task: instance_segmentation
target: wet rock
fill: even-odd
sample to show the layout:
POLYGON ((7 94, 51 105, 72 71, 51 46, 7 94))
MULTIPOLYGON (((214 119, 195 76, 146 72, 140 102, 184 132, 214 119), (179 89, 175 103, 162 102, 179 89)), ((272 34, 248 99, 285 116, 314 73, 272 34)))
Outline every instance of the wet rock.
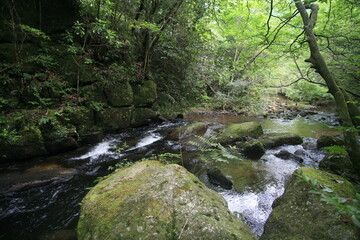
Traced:
POLYGON ((350 222, 344 221, 342 216, 336 212, 334 206, 321 201, 321 195, 310 193, 308 192, 314 188, 302 179, 296 174, 305 174, 311 179, 316 179, 318 183, 333 189, 338 196, 346 198, 355 198, 355 190, 353 185, 342 177, 321 171, 302 167, 291 178, 286 187, 285 193, 273 203, 273 210, 265 225, 264 232, 260 239, 262 240, 275 239, 310 239, 333 240, 355 240, 359 239, 359 232, 356 226, 350 222))
POLYGON ((132 116, 131 125, 135 127, 142 126, 149 124, 152 120, 153 119, 155 119, 158 115, 156 112, 149 108, 135 108, 133 111, 132 116))
POLYGON ((304 142, 302 145, 305 150, 315 150, 316 148, 316 144, 315 144, 311 142, 304 142))
POLYGON ((134 97, 133 96, 133 92, 131 86, 128 82, 124 82, 120 83, 119 82, 108 86, 104 89, 107 101, 108 101, 109 105, 113 106, 114 107, 127 107, 132 105, 134 97))
POLYGON ((77 228, 78 240, 89 239, 252 239, 256 239, 247 226, 229 212, 226 202, 222 196, 208 188, 193 175, 177 164, 164 165, 155 161, 143 161, 129 167, 118 170, 96 185, 84 198, 81 207, 81 214, 77 228))
POLYGON ((203 136, 207 130, 209 125, 207 123, 201 122, 195 122, 197 123, 188 124, 190 125, 181 126, 171 131, 167 134, 166 138, 170 140, 177 140, 187 138, 194 135, 203 136))
POLYGON ((108 109, 104 109, 101 111, 96 113, 96 117, 95 117, 97 125, 109 131, 121 129, 129 127, 131 122, 131 116, 132 108, 106 108, 108 109))
POLYGON ((9 162, 23 160, 28 160, 35 157, 47 155, 47 151, 44 144, 44 140, 41 134, 41 131, 37 128, 29 128, 28 130, 20 131, 17 136, 10 136, 6 138, 4 137, 0 138, 0 162, 9 162))
POLYGON ((243 123, 237 124, 232 124, 228 125, 216 136, 215 141, 216 142, 223 144, 227 144, 235 142, 240 140, 243 138, 256 138, 260 137, 263 133, 263 130, 261 124, 257 122, 247 122, 243 123))
POLYGON ((240 143, 240 152, 246 157, 250 159, 256 160, 261 158, 265 153, 265 149, 262 143, 258 141, 254 141, 256 142, 252 142, 240 143))
POLYGON ((303 149, 299 149, 295 151, 294 154, 294 155, 301 156, 305 156, 307 154, 303 149))
POLYGON ((317 141, 317 148, 320 149, 324 147, 334 146, 335 145, 342 146, 344 145, 344 141, 342 137, 339 135, 323 135, 322 137, 321 135, 317 141))
POLYGON ((207 175, 210 183, 216 186, 219 186, 225 189, 231 189, 233 184, 231 180, 230 180, 222 173, 220 169, 216 167, 211 167, 213 168, 207 169, 207 175))
POLYGON ((343 175, 348 175, 352 173, 353 171, 353 166, 349 156, 347 152, 329 152, 320 163, 319 168, 323 170, 332 172, 336 174, 343 175))
POLYGON ((141 84, 133 85, 132 87, 134 94, 134 103, 135 107, 152 107, 152 106, 155 102, 157 98, 157 87, 155 82, 150 80, 146 81, 145 81, 140 85, 141 84))
POLYGON ((281 151, 273 155, 275 155, 275 156, 284 160, 294 160, 300 163, 302 163, 304 160, 300 157, 289 152, 285 150, 281 150, 281 151))
POLYGON ((284 134, 282 133, 280 134, 272 134, 264 135, 260 140, 263 144, 266 149, 269 149, 278 147, 284 145, 295 145, 302 144, 303 140, 302 139, 299 135, 287 133, 284 134))
POLYGON ((72 150, 77 149, 79 146, 78 142, 72 137, 68 137, 64 138, 52 141, 45 142, 45 147, 47 151, 51 154, 56 154, 69 151, 72 150))
POLYGON ((97 143, 101 141, 104 137, 104 132, 101 130, 103 129, 92 127, 94 128, 80 130, 79 132, 79 136, 81 143, 88 144, 97 143))

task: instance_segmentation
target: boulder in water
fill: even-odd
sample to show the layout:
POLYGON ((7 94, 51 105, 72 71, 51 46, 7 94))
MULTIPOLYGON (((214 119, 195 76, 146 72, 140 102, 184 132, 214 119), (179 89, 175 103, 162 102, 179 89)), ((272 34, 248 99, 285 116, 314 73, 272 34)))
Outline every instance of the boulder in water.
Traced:
POLYGON ((349 220, 344 221, 344 217, 335 211, 337 209, 332 205, 328 204, 321 200, 321 195, 308 192, 314 189, 309 183, 300 178, 297 174, 302 174, 306 175, 311 179, 316 179, 319 184, 329 186, 339 197, 348 198, 355 198, 355 190, 353 185, 342 177, 318 170, 303 167, 293 174, 286 187, 285 193, 273 203, 273 210, 265 225, 264 232, 260 239, 262 240, 275 239, 291 239, 295 240, 300 239, 338 240, 355 240, 359 239, 359 229, 349 220))
POLYGON ((329 152, 319 164, 319 168, 323 170, 332 172, 336 174, 343 175, 347 175, 353 172, 353 166, 349 156, 347 152, 329 152))
POLYGON ((324 147, 328 147, 336 145, 341 146, 345 145, 344 144, 344 141, 342 137, 339 135, 321 135, 317 141, 317 148, 320 149, 324 147))
POLYGON ((300 157, 289 152, 285 150, 281 150, 281 151, 273 155, 275 155, 275 156, 284 160, 289 160, 291 159, 296 161, 300 163, 302 163, 304 160, 300 157))
POLYGON ((177 164, 164 165, 156 161, 143 161, 126 168, 121 169, 108 176, 91 190, 83 200, 81 207, 81 214, 78 225, 77 230, 79 240, 88 239, 253 239, 257 239, 246 225, 229 212, 226 202, 222 196, 208 188, 193 175, 177 164))
POLYGON ((216 186, 219 186, 225 189, 231 189, 233 184, 231 180, 230 180, 222 173, 220 169, 216 167, 213 167, 207 170, 207 174, 210 183, 216 186))
POLYGON ((240 152, 246 157, 250 159, 257 160, 261 158, 265 153, 265 149, 263 145, 260 141, 252 141, 254 142, 250 142, 240 143, 240 152))
POLYGON ((302 144, 303 142, 302 138, 299 135, 287 133, 281 133, 279 134, 272 134, 264 135, 260 140, 263 144, 266 149, 269 149, 278 147, 284 145, 295 145, 302 144))
POLYGON ((215 141, 222 144, 229 144, 243 139, 250 138, 256 138, 260 137, 263 133, 263 130, 261 124, 257 122, 244 122, 246 123, 232 124, 228 125, 223 129, 220 132, 217 136, 216 135, 215 141))

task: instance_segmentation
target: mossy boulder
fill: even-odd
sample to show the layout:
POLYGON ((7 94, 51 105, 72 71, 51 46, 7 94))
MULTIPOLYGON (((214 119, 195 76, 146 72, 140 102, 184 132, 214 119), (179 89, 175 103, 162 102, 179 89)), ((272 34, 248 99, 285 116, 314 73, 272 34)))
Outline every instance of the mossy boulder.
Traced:
POLYGON ((96 84, 87 85, 81 88, 80 91, 80 96, 85 99, 85 100, 91 107, 95 107, 92 105, 95 103, 99 105, 100 108, 103 105, 107 105, 108 103, 106 98, 105 93, 103 86, 99 85, 101 84, 96 84))
POLYGON ((78 83, 81 87, 84 84, 89 84, 97 81, 97 77, 94 73, 93 66, 89 64, 86 64, 86 59, 82 56, 75 55, 77 56, 75 56, 71 54, 67 54, 63 56, 62 56, 60 64, 61 68, 59 69, 67 80, 69 82, 70 82, 73 87, 78 87, 78 83))
POLYGON ((77 230, 79 240, 90 239, 206 239, 256 239, 247 226, 228 211, 226 202, 222 196, 208 188, 193 175, 177 164, 164 165, 155 161, 145 161, 137 163, 132 166, 118 170, 96 185, 86 196, 83 200, 77 230))
POLYGON ((26 130, 21 131, 16 134, 10 134, 6 137, 4 133, 0 138, 0 162, 9 162, 23 160, 27 160, 35 157, 42 156, 47 154, 44 143, 44 140, 41 134, 41 131, 37 128, 33 127, 26 130))
POLYGON ((263 145, 260 141, 252 141, 248 142, 240 143, 239 148, 240 146, 240 152, 246 157, 250 159, 257 160, 261 158, 265 153, 265 149, 263 145))
POLYGON ((342 146, 344 145, 344 141, 342 137, 339 135, 323 135, 322 137, 321 135, 317 141, 317 149, 320 149, 324 147, 328 147, 336 145, 338 146, 342 146))
POLYGON ((97 112, 95 116, 96 124, 106 130, 116 130, 125 128, 129 127, 131 122, 131 118, 132 108, 107 108, 105 109, 104 109, 99 112, 97 112))
POLYGON ((133 91, 134 95, 134 103, 135 107, 151 107, 155 102, 157 98, 157 87, 155 82, 150 80, 146 81, 145 81, 141 84, 137 84, 132 86, 133 91))
POLYGON ((298 176, 297 174, 307 175, 311 179, 316 179, 319 184, 329 186, 338 196, 346 198, 355 198, 355 190, 353 185, 342 177, 318 170, 301 167, 295 174, 293 174, 286 187, 285 193, 273 203, 273 210, 266 224, 261 240, 274 239, 294 240, 303 239, 336 240, 356 240, 360 237, 358 228, 349 221, 343 221, 344 217, 337 213, 335 207, 322 201, 320 195, 308 192, 314 188, 298 176))
POLYGON ((319 165, 319 168, 323 170, 332 172, 336 174, 342 175, 346 175, 352 172, 353 172, 353 165, 347 152, 329 152, 322 160, 319 165))
POLYGON ((132 126, 136 127, 145 125, 150 123, 152 119, 154 119, 156 118, 158 114, 156 112, 149 108, 135 108, 132 113, 131 126, 132 126))
POLYGON ((202 136, 204 135, 208 128, 209 124, 202 122, 196 122, 190 124, 178 127, 175 129, 170 131, 166 137, 168 139, 173 140, 177 140, 187 138, 195 135, 202 136))
POLYGON ((220 169, 216 167, 212 167, 212 168, 207 169, 207 175, 210 183, 216 186, 219 186, 225 189, 231 189, 233 184, 231 180, 222 173, 220 169))
POLYGON ((68 107, 62 110, 62 114, 61 119, 62 117, 62 122, 75 126, 78 131, 82 129, 89 128, 91 128, 94 124, 94 114, 92 110, 92 109, 82 106, 77 106, 75 107, 68 107))
POLYGON ((227 125, 218 135, 215 140, 217 142, 223 144, 233 143, 233 142, 246 139, 249 138, 256 138, 260 137, 263 133, 263 130, 261 124, 257 122, 244 122, 246 123, 233 124, 227 125))
POLYGON ((266 149, 269 149, 278 147, 284 145, 298 145, 303 143, 303 141, 302 139, 299 135, 287 133, 281 133, 279 134, 268 134, 263 136, 260 140, 263 144, 266 149))
POLYGON ((122 83, 117 83, 113 84, 110 86, 105 87, 105 92, 106 98, 109 104, 114 107, 124 107, 131 106, 133 102, 133 92, 131 86, 128 82, 120 82, 122 83))
POLYGON ((286 160, 295 160, 297 162, 302 163, 304 160, 300 157, 287 151, 288 150, 282 150, 278 152, 273 155, 281 159, 286 160))

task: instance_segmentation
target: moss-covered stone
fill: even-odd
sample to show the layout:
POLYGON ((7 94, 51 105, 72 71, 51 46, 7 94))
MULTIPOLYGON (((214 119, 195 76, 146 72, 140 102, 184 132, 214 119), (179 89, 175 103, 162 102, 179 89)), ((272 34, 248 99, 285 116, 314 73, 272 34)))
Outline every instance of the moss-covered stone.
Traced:
POLYGON ((344 141, 342 137, 339 135, 323 135, 322 137, 321 135, 317 141, 317 148, 320 149, 324 147, 328 147, 336 145, 341 146, 345 145, 344 144, 344 141))
POLYGON ((246 157, 250 159, 256 160, 261 158, 265 153, 265 149, 263 145, 260 141, 254 141, 250 142, 240 143, 240 152, 246 157))
POLYGON ((19 132, 15 135, 3 136, 0 139, 0 162, 9 162, 23 160, 27 160, 35 157, 42 156, 47 154, 47 152, 44 145, 44 141, 40 131, 37 127, 33 127, 19 132))
MULTIPOLYGON (((260 240, 274 239, 297 240, 299 239, 340 240, 344 239, 353 240, 359 239, 359 230, 350 221, 343 221, 344 217, 336 212, 334 206, 323 202, 318 194, 308 193, 313 189, 311 185, 303 180, 294 173, 287 185, 285 192, 273 205, 273 211, 265 225, 265 231, 260 240)), ((311 179, 316 179, 318 183, 330 187, 339 197, 351 198, 355 198, 355 190, 352 184, 339 176, 313 169, 302 167, 297 173, 306 175, 311 179)))
POLYGON ((92 110, 92 109, 82 106, 78 106, 74 107, 68 107, 62 110, 62 121, 67 124, 71 124, 71 125, 75 126, 78 131, 85 128, 91 128, 94 124, 94 114, 92 110))
POLYGON ((259 139, 263 144, 266 149, 269 149, 278 147, 284 145, 295 145, 302 144, 303 142, 302 138, 299 135, 287 133, 282 133, 278 134, 269 134, 265 135, 260 139, 259 139))
POLYGON ((80 96, 86 100, 90 105, 91 107, 91 102, 94 102, 99 103, 104 105, 108 105, 107 100, 105 96, 104 88, 100 85, 95 83, 95 84, 85 86, 80 89, 80 96))
POLYGON ((149 108, 135 108, 132 113, 131 127, 132 126, 136 127, 138 126, 142 126, 147 124, 151 122, 152 119, 156 118, 157 114, 156 112, 149 108))
POLYGON ((222 173, 220 169, 216 167, 211 167, 213 168, 207 169, 207 174, 210 183, 216 186, 219 186, 226 189, 231 189, 233 184, 231 180, 230 180, 222 173))
POLYGON ((191 124, 178 127, 176 129, 172 130, 167 134, 166 138, 172 140, 177 140, 186 138, 194 135, 203 136, 205 133, 209 125, 209 124, 202 122, 194 122, 196 123, 191 123, 191 124))
POLYGON ((231 124, 225 127, 216 138, 216 142, 224 144, 231 143, 236 141, 241 140, 244 138, 256 138, 260 137, 263 133, 263 130, 261 124, 257 122, 244 122, 246 123, 232 124, 231 124))
POLYGON ((131 86, 128 82, 120 82, 122 83, 117 83, 113 84, 110 86, 108 86, 104 89, 107 100, 110 105, 116 107, 124 107, 131 106, 133 102, 133 92, 131 86))
POLYGON ((93 66, 85 63, 85 58, 81 56, 76 56, 68 54, 61 58, 61 68, 59 69, 67 80, 69 82, 70 82, 73 87, 78 87, 78 83, 81 87, 83 84, 87 84, 91 83, 96 82, 97 78, 94 74, 93 66))
POLYGON ((141 84, 134 85, 132 86, 134 94, 134 103, 135 107, 151 107, 155 102, 157 98, 157 93, 156 88, 157 90, 156 84, 154 81, 148 80, 149 81, 145 81, 141 84))
POLYGON ((353 165, 347 152, 341 153, 343 152, 329 152, 320 163, 319 168, 323 170, 332 172, 336 174, 342 175, 346 175, 351 173, 352 171, 353 173, 353 165))
POLYGON ((153 161, 145 161, 117 171, 98 184, 87 194, 82 203, 80 218, 77 229, 79 240, 90 239, 211 239, 256 239, 248 227, 229 212, 226 202, 219 194, 209 189, 193 175, 180 166, 174 164, 166 165, 153 161))
POLYGON ((116 130, 126 128, 130 126, 131 120, 131 116, 132 108, 108 108, 98 112, 97 112, 95 116, 96 124, 106 130, 116 130))

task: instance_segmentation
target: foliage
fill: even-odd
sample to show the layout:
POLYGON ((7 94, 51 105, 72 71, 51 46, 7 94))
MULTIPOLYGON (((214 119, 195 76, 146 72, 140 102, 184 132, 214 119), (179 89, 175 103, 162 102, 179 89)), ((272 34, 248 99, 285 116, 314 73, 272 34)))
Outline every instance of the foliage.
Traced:
POLYGON ((346 148, 343 146, 334 145, 332 146, 321 148, 324 150, 331 153, 347 153, 346 148))
POLYGON ((321 196, 321 200, 329 204, 334 206, 339 213, 344 214, 350 217, 352 222, 358 227, 360 228, 360 195, 358 192, 356 195, 356 199, 346 198, 341 197, 337 196, 335 192, 330 188, 328 186, 319 184, 315 179, 311 179, 306 175, 299 174, 299 177, 312 186, 313 190, 310 191, 310 193, 317 194, 321 196))

